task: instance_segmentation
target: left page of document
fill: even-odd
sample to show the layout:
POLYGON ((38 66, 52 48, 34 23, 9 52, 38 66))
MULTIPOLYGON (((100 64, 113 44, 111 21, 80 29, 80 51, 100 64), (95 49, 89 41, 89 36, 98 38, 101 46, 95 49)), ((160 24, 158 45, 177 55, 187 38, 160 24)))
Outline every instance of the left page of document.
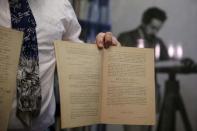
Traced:
POLYGON ((92 44, 83 44, 75 43, 64 41, 56 41, 54 45, 55 45, 56 58, 57 62, 57 66, 59 81, 60 96, 61 116, 61 128, 69 128, 82 126, 94 124, 98 123, 100 119, 100 103, 101 79, 101 64, 102 64, 101 60, 102 52, 98 50, 96 46, 92 44))
POLYGON ((16 88, 16 75, 18 64, 21 46, 22 42, 23 34, 22 32, 17 31, 3 27, 0 27, 0 131, 7 131, 7 129, 9 118, 9 114, 11 110, 13 96, 16 88))

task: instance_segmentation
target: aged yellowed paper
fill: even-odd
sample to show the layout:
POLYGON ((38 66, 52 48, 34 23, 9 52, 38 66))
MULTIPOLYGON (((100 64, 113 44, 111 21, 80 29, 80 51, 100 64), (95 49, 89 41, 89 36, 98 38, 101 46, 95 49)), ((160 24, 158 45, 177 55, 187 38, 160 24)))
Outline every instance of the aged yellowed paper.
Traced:
POLYGON ((55 41, 55 49, 60 87, 61 117, 61 124, 62 128, 76 127, 88 125, 97 123, 116 124, 141 125, 153 125, 155 122, 155 94, 154 65, 154 49, 143 49, 120 47, 111 47, 107 50, 98 50, 95 44, 80 44, 69 42, 55 41))
POLYGON ((98 123, 100 120, 100 106, 101 76, 101 53, 95 45, 79 44, 67 42, 55 42, 55 46, 57 65, 59 80, 60 89, 61 115, 61 128, 67 128, 80 126, 94 124, 98 123))
POLYGON ((103 60, 103 75, 102 98, 101 122, 111 124, 118 124, 139 125, 151 125, 155 124, 155 97, 154 63, 154 53, 153 49, 144 49, 134 48, 120 47, 116 47, 105 50, 103 60))
POLYGON ((21 46, 22 42, 23 34, 22 32, 17 31, 3 27, 0 27, 0 131, 7 131, 8 122, 9 118, 9 114, 11 110, 12 101, 13 97, 16 87, 16 74, 19 58, 21 46))

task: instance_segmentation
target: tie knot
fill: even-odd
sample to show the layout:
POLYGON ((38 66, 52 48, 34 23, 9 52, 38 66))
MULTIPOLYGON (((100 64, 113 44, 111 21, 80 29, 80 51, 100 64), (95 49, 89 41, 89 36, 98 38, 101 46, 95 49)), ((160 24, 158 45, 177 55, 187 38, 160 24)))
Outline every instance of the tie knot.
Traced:
POLYGON ((11 25, 13 26, 11 27, 15 28, 17 27, 18 29, 27 28, 35 28, 36 26, 36 22, 33 15, 28 2, 27 0, 9 0, 10 10, 12 23, 15 23, 11 25))
POLYGON ((28 0, 9 0, 9 4, 11 5, 15 5, 22 4, 20 5, 24 4, 28 4, 28 0))

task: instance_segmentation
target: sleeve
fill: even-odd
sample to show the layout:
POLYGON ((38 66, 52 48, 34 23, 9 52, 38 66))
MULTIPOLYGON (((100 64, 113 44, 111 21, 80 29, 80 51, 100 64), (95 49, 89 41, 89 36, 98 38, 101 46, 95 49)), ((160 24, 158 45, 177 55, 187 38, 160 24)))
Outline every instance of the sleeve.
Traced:
POLYGON ((135 34, 130 32, 123 32, 125 33, 121 33, 118 38, 118 40, 121 44, 122 46, 131 47, 136 47, 136 43, 135 40, 136 42, 135 34))
POLYGON ((130 44, 132 40, 131 41, 131 37, 130 39, 127 32, 126 33, 122 33, 118 36, 118 40, 121 44, 123 46, 131 46, 128 44, 130 44))
POLYGON ((122 46, 126 46, 125 38, 123 33, 121 33, 118 37, 118 41, 120 42, 122 46))
POLYGON ((72 6, 68 0, 63 0, 64 2, 64 11, 65 17, 66 18, 62 19, 64 24, 65 31, 63 35, 62 40, 66 40, 76 42, 80 42, 80 43, 84 42, 80 40, 79 37, 79 36, 81 32, 81 27, 78 21, 75 13, 72 6))
POLYGON ((159 58, 160 61, 169 60, 169 57, 167 49, 163 41, 162 40, 158 40, 160 41, 159 44, 160 42, 161 51, 160 56, 160 60, 159 58))

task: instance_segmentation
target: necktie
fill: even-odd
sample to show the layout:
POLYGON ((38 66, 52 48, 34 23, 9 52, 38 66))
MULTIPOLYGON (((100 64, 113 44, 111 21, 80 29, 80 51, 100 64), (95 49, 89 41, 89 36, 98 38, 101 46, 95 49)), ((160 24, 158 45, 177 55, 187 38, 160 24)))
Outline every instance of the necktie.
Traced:
POLYGON ((39 64, 38 51, 38 47, 36 35, 36 22, 33 15, 27 0, 9 0, 11 19, 12 28, 19 30, 24 32, 23 44, 22 44, 19 63, 18 68, 17 77, 16 82, 17 80, 17 110, 16 115, 26 127, 31 127, 32 123, 32 120, 38 116, 40 112, 41 106, 41 90, 39 76, 39 64))

